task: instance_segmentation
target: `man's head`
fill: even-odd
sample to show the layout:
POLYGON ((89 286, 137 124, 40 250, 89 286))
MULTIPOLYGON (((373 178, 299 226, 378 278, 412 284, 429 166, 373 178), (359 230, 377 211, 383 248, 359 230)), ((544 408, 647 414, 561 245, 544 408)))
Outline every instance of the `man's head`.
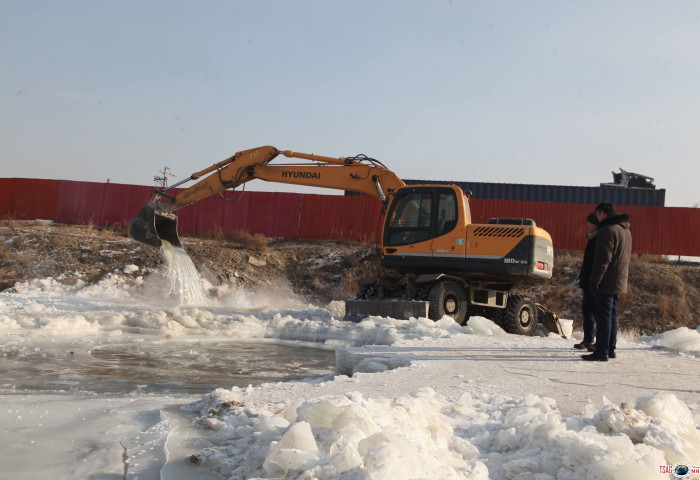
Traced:
POLYGON ((607 202, 603 202, 596 205, 595 212, 599 221, 601 221, 606 218, 611 217, 617 215, 614 207, 611 203, 607 202))
POLYGON ((597 216, 595 211, 589 213, 586 220, 587 220, 587 224, 588 226, 589 232, 592 232, 596 230, 599 223, 597 216))

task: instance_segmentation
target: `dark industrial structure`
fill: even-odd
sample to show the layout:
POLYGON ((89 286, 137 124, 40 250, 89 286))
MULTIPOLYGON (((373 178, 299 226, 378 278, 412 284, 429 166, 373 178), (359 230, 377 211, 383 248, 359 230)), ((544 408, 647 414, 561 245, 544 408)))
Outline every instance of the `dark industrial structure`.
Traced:
POLYGON ((618 205, 645 206, 665 206, 665 189, 657 189, 653 182, 653 178, 620 169, 619 173, 613 172, 613 183, 602 183, 596 187, 497 183, 461 181, 415 180, 404 180, 408 184, 454 184, 466 191, 471 191, 474 198, 580 204, 595 204, 605 201, 618 205))

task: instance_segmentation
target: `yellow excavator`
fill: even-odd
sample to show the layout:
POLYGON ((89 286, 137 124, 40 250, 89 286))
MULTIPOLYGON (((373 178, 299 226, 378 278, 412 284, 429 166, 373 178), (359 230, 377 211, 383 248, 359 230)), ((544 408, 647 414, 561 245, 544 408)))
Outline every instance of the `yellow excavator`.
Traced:
POLYGON ((279 150, 269 145, 238 152, 229 158, 193 174, 187 179, 155 192, 152 199, 133 220, 130 227, 131 236, 138 241, 157 247, 164 241, 181 247, 174 210, 240 186, 254 179, 281 183, 338 189, 373 195, 382 202, 381 251, 382 273, 359 281, 359 290, 356 300, 346 300, 346 320, 358 321, 370 315, 398 318, 425 317, 437 320, 446 315, 463 325, 470 316, 478 315, 491 319, 511 333, 533 335, 539 320, 550 332, 563 334, 556 315, 526 295, 513 293, 517 286, 545 282, 552 277, 553 247, 550 235, 531 219, 513 218, 493 218, 486 224, 471 224, 469 200, 471 194, 454 185, 407 185, 381 162, 363 155, 337 158, 279 150), (167 192, 185 183, 197 180, 196 184, 171 194, 167 192), (279 155, 296 160, 271 164, 279 155))

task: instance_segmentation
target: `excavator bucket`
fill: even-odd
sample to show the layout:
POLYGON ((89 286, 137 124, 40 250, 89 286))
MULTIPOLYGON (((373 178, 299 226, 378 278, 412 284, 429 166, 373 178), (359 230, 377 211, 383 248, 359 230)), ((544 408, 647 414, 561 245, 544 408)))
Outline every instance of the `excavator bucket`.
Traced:
POLYGON ((130 226, 130 233, 131 237, 138 241, 156 247, 162 246, 162 241, 166 241, 177 247, 182 247, 177 231, 177 224, 178 220, 175 215, 163 212, 157 211, 150 205, 146 205, 133 220, 130 226))

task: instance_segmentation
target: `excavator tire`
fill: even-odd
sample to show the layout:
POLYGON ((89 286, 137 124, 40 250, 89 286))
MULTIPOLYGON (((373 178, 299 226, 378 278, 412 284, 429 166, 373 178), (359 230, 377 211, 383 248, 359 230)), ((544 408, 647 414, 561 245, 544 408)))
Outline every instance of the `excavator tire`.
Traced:
POLYGON ((531 336, 535 331, 537 324, 537 308, 535 302, 529 296, 518 294, 509 295, 506 307, 501 314, 501 325, 506 332, 520 335, 531 336))
POLYGON ((467 312, 468 302, 466 293, 463 287, 454 281, 442 281, 435 284, 431 289, 428 295, 429 307, 429 318, 433 320, 439 320, 446 315, 452 317, 458 324, 462 325, 468 319, 467 312))

